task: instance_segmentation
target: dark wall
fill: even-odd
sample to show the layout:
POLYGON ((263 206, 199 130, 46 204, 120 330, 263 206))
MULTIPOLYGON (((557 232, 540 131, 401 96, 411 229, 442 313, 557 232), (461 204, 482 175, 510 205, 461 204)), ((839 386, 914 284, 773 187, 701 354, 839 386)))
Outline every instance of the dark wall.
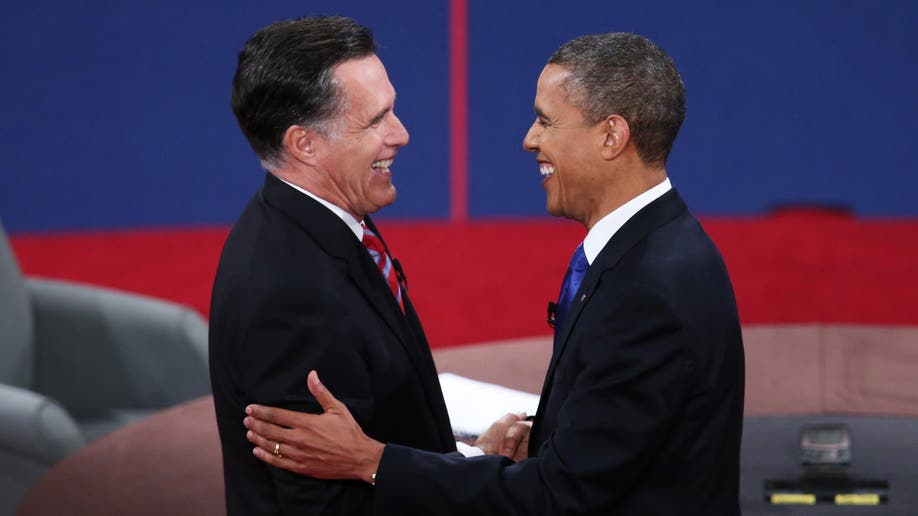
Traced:
POLYGON ((199 1, 81 2, 39 0, 8 5, 0 22, 3 79, 0 83, 0 142, 4 156, 0 178, 0 215, 8 229, 19 231, 70 228, 230 223, 264 178, 259 165, 238 128, 229 106, 229 92, 238 50, 252 33, 269 22, 304 14, 349 14, 372 28, 398 96, 396 111, 411 129, 412 143, 399 159, 395 173, 402 200, 387 211, 396 216, 442 217, 447 213, 444 167, 448 136, 445 131, 448 112, 446 2, 363 3, 274 1, 270 2, 199 1))
MULTIPOLYGON (((227 102, 237 51, 250 34, 269 21, 304 14, 341 13, 372 27, 399 98, 395 108, 413 137, 393 169, 400 201, 383 212, 387 217, 441 219, 449 215, 449 97, 448 0, 421 2, 273 2, 203 1, 73 2, 39 0, 6 5, 0 22, 0 151, 0 216, 11 231, 230 223, 262 179, 257 162, 237 128, 227 102)), ((548 56, 560 43, 579 34, 612 30, 634 31, 650 37, 673 55, 688 87, 689 114, 668 166, 672 179, 699 214, 758 214, 781 202, 843 203, 863 215, 918 216, 918 204, 905 195, 918 187, 911 158, 916 131, 916 2, 886 0, 870 4, 860 1, 699 2, 651 1, 624 3, 592 1, 555 2, 469 2, 469 214, 474 217, 542 215, 544 200, 534 159, 521 150, 521 139, 531 121, 535 79, 548 56)))
POLYGON ((524 2, 472 2, 470 45, 472 107, 470 204, 472 213, 485 216, 541 212, 544 202, 535 160, 519 151, 523 134, 534 118, 532 108, 536 77, 548 56, 563 42, 580 34, 615 30, 641 33, 663 47, 674 59, 687 87, 688 114, 666 169, 696 213, 761 213, 777 203, 812 202, 845 204, 864 215, 918 215, 918 205, 910 194, 918 185, 913 157, 918 128, 915 56, 918 52, 918 2, 811 1, 733 2, 643 0, 639 2, 549 2, 527 9, 524 2))

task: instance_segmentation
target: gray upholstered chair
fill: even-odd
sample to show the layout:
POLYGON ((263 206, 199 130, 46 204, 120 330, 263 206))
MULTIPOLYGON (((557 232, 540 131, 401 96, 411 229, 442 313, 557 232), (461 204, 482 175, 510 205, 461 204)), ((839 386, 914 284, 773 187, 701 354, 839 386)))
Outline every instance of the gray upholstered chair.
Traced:
POLYGON ((0 474, 0 514, 12 514, 19 497, 50 467, 80 447, 106 433, 152 412, 207 394, 210 390, 207 369, 207 325, 199 314, 183 306, 138 295, 58 281, 24 278, 0 223, 0 474))

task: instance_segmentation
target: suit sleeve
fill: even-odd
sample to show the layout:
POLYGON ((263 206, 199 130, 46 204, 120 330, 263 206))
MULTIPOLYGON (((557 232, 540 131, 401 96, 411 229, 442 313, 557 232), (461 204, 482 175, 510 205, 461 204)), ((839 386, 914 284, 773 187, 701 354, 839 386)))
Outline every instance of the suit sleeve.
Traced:
MULTIPOLYGON (((569 367, 570 392, 560 405, 556 430, 547 437, 537 456, 517 463, 495 456, 466 459, 443 456, 391 444, 387 445, 381 460, 374 498, 374 514, 435 515, 494 515, 605 514, 650 465, 663 440, 678 419, 693 365, 687 358, 687 332, 662 295, 651 288, 637 286, 604 299, 598 290, 583 312, 565 350, 564 365, 569 367)), ((555 378, 561 373, 560 363, 555 378)))
MULTIPOLYGON (((374 399, 362 348, 366 345, 367 338, 358 324, 348 318, 346 310, 328 289, 312 289, 311 293, 300 291, 296 297, 276 295, 256 306, 242 345, 246 348, 237 356, 246 357, 246 362, 238 365, 242 375, 243 396, 256 403, 311 413, 322 413, 321 406, 308 391, 306 380, 308 372, 313 369, 320 371, 324 382, 349 409, 359 423, 365 424, 373 408, 374 399)), ((267 465, 275 486, 281 513, 300 516, 369 513, 369 485, 356 481, 325 481, 300 476, 267 465)))

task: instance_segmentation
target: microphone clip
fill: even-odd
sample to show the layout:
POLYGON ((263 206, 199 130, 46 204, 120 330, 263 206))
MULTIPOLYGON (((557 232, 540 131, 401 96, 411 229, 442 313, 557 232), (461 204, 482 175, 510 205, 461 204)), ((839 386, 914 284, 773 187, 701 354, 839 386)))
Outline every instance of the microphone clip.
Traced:
POLYGON ((399 284, 403 291, 408 292, 408 285, 407 278, 402 268, 398 259, 393 258, 392 263, 396 273, 396 277, 399 284))

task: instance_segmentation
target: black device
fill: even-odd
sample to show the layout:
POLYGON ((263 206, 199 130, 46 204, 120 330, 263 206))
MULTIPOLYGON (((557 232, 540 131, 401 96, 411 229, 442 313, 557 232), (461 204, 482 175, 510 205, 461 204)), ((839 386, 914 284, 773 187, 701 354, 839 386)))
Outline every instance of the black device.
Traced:
POLYGON ((844 424, 813 424, 801 426, 799 437, 801 454, 799 459, 802 465, 848 465, 851 461, 851 444, 850 429, 844 424))
POLYGON ((764 490, 765 500, 774 505, 814 505, 818 503, 828 503, 839 505, 876 506, 888 502, 889 485, 887 480, 857 478, 850 474, 848 467, 851 463, 852 453, 852 440, 850 428, 843 424, 810 424, 801 426, 799 434, 800 462, 804 474, 793 479, 771 479, 765 481, 764 490))

